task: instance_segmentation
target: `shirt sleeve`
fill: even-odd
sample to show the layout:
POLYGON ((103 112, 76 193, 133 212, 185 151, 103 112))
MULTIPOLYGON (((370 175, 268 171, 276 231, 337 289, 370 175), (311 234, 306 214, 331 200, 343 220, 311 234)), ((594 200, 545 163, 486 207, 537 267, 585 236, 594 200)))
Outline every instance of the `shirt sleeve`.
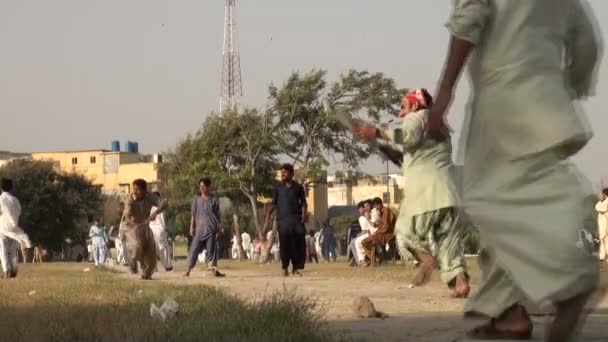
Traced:
POLYGON ((605 214, 607 211, 608 213, 608 200, 604 200, 597 203, 595 208, 598 213, 605 214))
POLYGON ((2 213, 4 216, 5 214, 8 219, 11 225, 15 226, 14 227, 18 226, 19 212, 19 207, 12 201, 7 197, 3 196, 0 196, 0 200, 1 202, 0 206, 2 209, 2 213))
POLYGON ((192 216, 196 216, 197 206, 197 199, 196 197, 192 199, 191 208, 191 214, 192 216))
POLYGON ((217 198, 215 198, 213 205, 213 210, 214 214, 216 217, 218 225, 220 224, 220 208, 219 199, 217 198))
POLYGON ((402 120, 402 124, 400 128, 389 130, 389 137, 393 143, 403 145, 405 151, 412 151, 419 147, 425 135, 425 129, 427 118, 426 111, 421 111, 409 114, 402 120))
POLYGON ((300 185, 300 197, 301 205, 303 206, 307 206, 307 203, 305 190, 303 185, 300 185))
POLYGON ((453 0, 453 9, 447 24, 446 25, 451 34, 456 38, 467 41, 475 45, 479 43, 488 18, 491 12, 490 11, 489 0, 453 0))
POLYGON ((272 205, 276 208, 278 205, 278 188, 275 187, 273 191, 272 205))
POLYGON ((598 20, 593 16, 593 12, 587 2, 582 0, 577 0, 572 2, 573 6, 570 16, 568 31, 566 38, 566 75, 570 87, 574 94, 574 98, 581 98, 594 95, 595 81, 597 80, 595 76, 595 70, 600 56, 599 39, 598 34, 594 27, 598 20))

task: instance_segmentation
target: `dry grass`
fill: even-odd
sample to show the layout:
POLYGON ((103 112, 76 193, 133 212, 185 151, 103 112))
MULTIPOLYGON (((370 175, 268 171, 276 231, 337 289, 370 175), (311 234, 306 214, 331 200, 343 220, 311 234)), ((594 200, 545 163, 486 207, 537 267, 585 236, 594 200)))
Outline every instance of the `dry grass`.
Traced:
POLYGON ((323 313, 315 299, 304 298, 288 292, 276 293, 253 303, 249 303, 209 286, 176 286, 155 281, 144 282, 122 279, 111 272, 93 269, 89 272, 82 272, 86 264, 56 264, 28 265, 21 266, 19 278, 0 281, 0 335, 3 341, 225 341, 335 341, 337 337, 328 333, 321 319, 323 313), (178 316, 164 324, 151 319, 149 311, 151 303, 161 304, 166 297, 174 298, 181 306, 178 316))
MULTIPOLYGON (((337 263, 332 263, 306 264, 305 273, 312 273, 319 276, 328 276, 339 279, 368 279, 371 281, 384 281, 409 282, 415 274, 416 270, 413 266, 405 265, 398 261, 394 263, 391 261, 375 267, 361 268, 353 268, 349 267, 344 258, 339 258, 337 263)), ((271 274, 278 274, 280 266, 276 263, 266 264, 255 264, 249 261, 220 260, 220 267, 227 272, 231 270, 254 270, 257 272, 271 274)), ((473 284, 479 280, 480 271, 476 258, 467 258, 467 265, 473 284)), ((436 271, 433 275, 433 281, 440 282, 440 273, 436 271)), ((178 267, 181 267, 181 263, 178 263, 178 267)))

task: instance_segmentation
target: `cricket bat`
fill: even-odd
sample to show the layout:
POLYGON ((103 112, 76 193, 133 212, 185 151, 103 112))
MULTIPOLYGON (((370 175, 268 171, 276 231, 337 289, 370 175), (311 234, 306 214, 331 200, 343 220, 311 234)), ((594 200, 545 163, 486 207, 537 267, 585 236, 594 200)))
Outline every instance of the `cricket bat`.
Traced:
MULTIPOLYGON (((365 142, 368 144, 378 151, 379 151, 382 156, 390 161, 399 167, 403 166, 402 165, 404 156, 402 151, 395 147, 390 144, 382 143, 378 142, 377 139, 373 139, 373 140, 365 142)), ((344 127, 352 131, 356 128, 364 125, 368 125, 373 126, 372 124, 359 119, 353 118, 352 115, 344 111, 338 111, 336 114, 337 121, 341 123, 344 127)))

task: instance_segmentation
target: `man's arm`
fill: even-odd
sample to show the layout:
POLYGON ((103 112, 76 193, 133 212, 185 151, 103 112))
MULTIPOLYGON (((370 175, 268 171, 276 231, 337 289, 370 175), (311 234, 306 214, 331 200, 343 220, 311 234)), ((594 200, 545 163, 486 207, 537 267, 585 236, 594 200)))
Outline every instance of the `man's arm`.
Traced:
POLYGON ((216 218, 218 225, 218 234, 221 230, 220 225, 221 220, 220 207, 219 200, 216 196, 215 199, 213 207, 213 212, 216 218))
POLYGON ((480 42, 487 20, 491 13, 491 8, 487 0, 456 0, 451 16, 447 26, 451 34, 447 54, 433 107, 429 116, 428 127, 428 132, 430 136, 439 141, 446 139, 449 133, 444 121, 444 117, 451 102, 454 89, 466 62, 475 45, 480 42))
POLYGON ((301 194, 302 212, 302 223, 306 223, 307 219, 307 213, 308 215, 307 207, 307 203, 305 191, 303 186, 301 184, 301 194))
POLYGON ((272 201, 270 205, 270 207, 266 214, 266 221, 270 221, 270 219, 276 208, 278 204, 278 189, 276 188, 274 188, 273 192, 273 196, 272 201))
POLYGON ((195 222, 196 206, 196 198, 192 201, 191 210, 191 215, 190 226, 189 230, 190 236, 194 237, 196 221, 195 222))

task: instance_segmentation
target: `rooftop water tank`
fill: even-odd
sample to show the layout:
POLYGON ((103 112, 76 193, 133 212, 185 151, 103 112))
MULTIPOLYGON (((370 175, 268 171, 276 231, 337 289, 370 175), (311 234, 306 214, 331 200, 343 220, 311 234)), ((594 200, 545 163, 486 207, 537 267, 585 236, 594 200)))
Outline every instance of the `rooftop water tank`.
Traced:
POLYGON ((134 151, 132 152, 136 153, 139 153, 139 146, 138 142, 133 142, 133 149, 134 151))
POLYGON ((126 146, 126 152, 129 153, 133 153, 134 151, 134 145, 132 141, 127 141, 126 146))
POLYGON ((115 140, 111 142, 111 151, 116 152, 120 152, 120 142, 117 140, 115 140))

